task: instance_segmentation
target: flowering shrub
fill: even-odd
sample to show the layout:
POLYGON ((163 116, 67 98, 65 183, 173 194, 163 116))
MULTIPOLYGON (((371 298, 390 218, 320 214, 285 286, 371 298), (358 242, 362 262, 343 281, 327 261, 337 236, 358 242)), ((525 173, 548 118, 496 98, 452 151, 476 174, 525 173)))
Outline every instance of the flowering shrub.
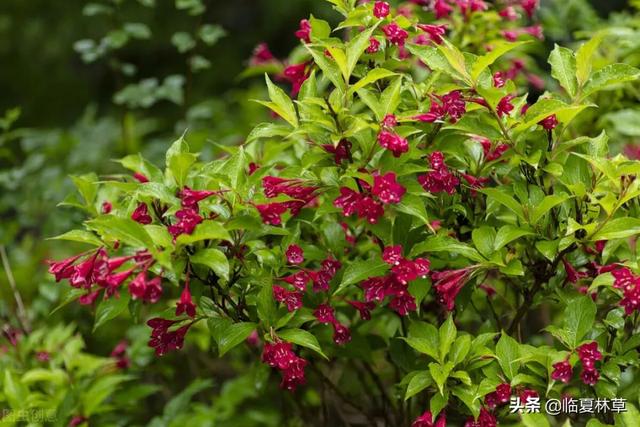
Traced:
MULTIPOLYGON (((274 122, 258 124, 241 147, 227 148, 228 156, 201 163, 182 137, 167 150, 164 170, 133 154, 119 161, 131 174, 103 179, 75 178, 88 218, 84 229, 71 231, 58 238, 89 243, 96 248, 69 258, 48 262, 56 280, 68 282, 66 301, 95 306, 95 328, 128 311, 134 319, 145 318, 157 357, 183 348, 193 328, 207 328, 221 357, 240 344, 252 349, 252 358, 278 372, 281 388, 296 394, 290 405, 307 423, 364 425, 491 426, 502 423, 549 424, 543 414, 509 413, 510 398, 622 397, 637 402, 637 313, 640 308, 640 289, 634 238, 640 233, 639 162, 609 155, 607 134, 585 135, 573 122, 584 110, 597 108, 590 100, 640 76, 639 69, 617 63, 594 69, 591 61, 599 39, 585 43, 576 52, 557 45, 548 57, 555 90, 529 97, 526 84, 541 90, 539 78, 525 70, 527 42, 542 37, 542 29, 534 24, 536 1, 490 3, 479 0, 412 1, 395 9, 382 1, 354 5, 354 1, 330 0, 345 19, 333 30, 327 22, 312 17, 299 23, 299 62, 285 66, 272 79, 286 83, 289 94, 266 76, 269 101, 258 101, 274 113, 274 122)), ((277 61, 262 44, 250 62, 258 66, 277 61)), ((600 421, 614 421, 610 413, 600 421)))

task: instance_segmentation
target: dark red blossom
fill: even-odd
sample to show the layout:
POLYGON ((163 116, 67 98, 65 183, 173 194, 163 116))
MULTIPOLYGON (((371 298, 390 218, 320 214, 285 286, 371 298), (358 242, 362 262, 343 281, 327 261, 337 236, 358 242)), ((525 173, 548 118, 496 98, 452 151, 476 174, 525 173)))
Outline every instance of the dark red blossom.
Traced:
POLYGON ((485 408, 481 408, 477 420, 474 420, 471 416, 464 425, 464 427, 497 427, 497 421, 495 417, 485 408))
POLYGON ((148 343, 149 346, 155 349, 155 354, 158 356, 162 356, 168 352, 181 349, 184 343, 184 337, 193 323, 190 323, 170 332, 168 329, 178 322, 178 321, 160 318, 152 318, 146 324, 152 328, 151 337, 148 343))
POLYGON ((371 320, 371 310, 376 307, 372 302, 352 301, 347 301, 350 305, 357 309, 362 320, 371 320))
POLYGON ((192 234, 198 224, 202 223, 203 219, 195 208, 187 207, 176 212, 176 217, 178 222, 168 227, 168 231, 174 237, 174 241, 180 234, 192 234))
POLYGON ((496 112, 500 118, 511 113, 515 107, 514 106, 511 102, 511 100, 516 97, 515 96, 516 95, 511 95, 507 95, 500 100, 496 108, 496 112))
POLYGON ((384 248, 382 255, 382 259, 388 264, 392 266, 399 265, 401 260, 403 259, 402 254, 402 245, 396 245, 394 246, 388 246, 384 248))
POLYGON ((304 271, 300 271, 288 276, 280 279, 290 284, 300 291, 305 291, 307 283, 312 280, 312 276, 308 272, 304 271))
POLYGON ((112 210, 112 204, 108 201, 104 201, 101 206, 101 212, 104 214, 109 214, 112 210))
POLYGON ((267 63, 272 62, 275 58, 271 51, 266 43, 262 42, 257 45, 254 49, 250 61, 250 65, 255 66, 263 65, 267 63))
POLYGON ((281 371, 282 378, 281 387, 288 390, 293 391, 299 386, 306 382, 304 369, 307 363, 305 359, 299 357, 293 352, 291 343, 281 341, 274 343, 265 343, 262 356, 262 361, 271 367, 276 368, 281 371))
POLYGON ((196 307, 193 302, 189 287, 189 283, 187 282, 184 287, 181 294, 180 298, 176 304, 176 310, 175 315, 178 316, 185 314, 192 318, 195 317, 196 311, 196 307))
POLYGON ((431 412, 427 410, 421 415, 412 422, 411 427, 446 427, 446 417, 443 411, 434 424, 433 420, 433 416, 431 412))
POLYGON ((311 27, 310 22, 306 19, 304 19, 300 21, 299 25, 299 29, 295 32, 295 36, 306 43, 310 43, 311 27))
POLYGON ((553 130, 558 124, 559 123, 555 114, 554 114, 547 117, 538 123, 546 130, 553 130))
POLYGON ((440 304, 444 305, 447 311, 452 311, 455 306, 455 299, 459 292, 469 279, 473 270, 473 266, 460 269, 452 270, 445 270, 432 272, 431 277, 433 281, 433 287, 435 288, 437 295, 437 299, 440 304))
POLYGON ((573 374, 572 367, 568 360, 566 360, 553 364, 554 369, 551 375, 552 380, 560 381, 565 383, 569 382, 573 374))
POLYGON ((149 224, 153 221, 149 214, 147 204, 142 202, 138 204, 138 205, 131 215, 131 219, 141 224, 149 224))
POLYGON ((441 19, 449 16, 453 9, 450 5, 447 0, 436 0, 433 4, 433 9, 435 13, 436 17, 436 19, 441 19))
POLYGON ((598 349, 598 345, 596 341, 591 342, 583 344, 576 349, 576 350, 581 361, 584 369, 594 369, 596 361, 602 360, 602 354, 598 349))
POLYGON ((396 116, 392 114, 386 114, 381 123, 383 127, 392 128, 396 126, 398 124, 396 116))
POLYGON ((381 43, 375 37, 371 37, 369 40, 369 45, 366 50, 366 53, 371 54, 373 54, 379 51, 381 43))
POLYGON ((127 369, 130 365, 130 360, 127 356, 126 351, 129 343, 125 340, 121 340, 114 348, 110 354, 110 357, 116 359, 116 367, 120 369, 127 369))
POLYGON ((451 194, 455 193, 455 189, 459 184, 459 179, 449 171, 444 161, 444 157, 442 153, 437 151, 430 154, 431 171, 423 175, 418 176, 418 181, 426 191, 433 193, 444 192, 451 194))
POLYGON ((274 299, 279 302, 285 303, 288 311, 291 312, 301 308, 302 306, 302 294, 297 291, 290 291, 278 285, 273 285, 273 291, 274 299))
POLYGON ((595 369, 586 369, 586 368, 581 371, 580 377, 584 384, 592 386, 596 385, 598 381, 600 376, 599 372, 595 369))
POLYGON ((83 255, 76 255, 60 261, 47 260, 46 262, 49 264, 48 272, 54 275, 56 282, 58 282, 63 279, 69 279, 74 272, 74 263, 83 255))
POLYGON ((129 292, 134 300, 139 299, 148 303, 156 303, 160 298, 162 294, 161 277, 157 276, 150 280, 147 280, 147 275, 146 271, 141 271, 128 285, 129 292))
POLYGON ((512 389, 511 391, 511 386, 507 383, 502 383, 496 387, 495 391, 490 393, 485 396, 485 403, 488 407, 492 409, 498 406, 508 403, 510 400, 512 389))
POLYGON ((381 28, 385 35, 388 41, 392 44, 399 46, 404 46, 406 40, 408 36, 408 32, 400 27, 394 21, 392 23, 385 25, 381 28))
POLYGON ((521 0, 520 6, 521 6, 528 16, 530 18, 532 17, 538 5, 538 0, 521 0))
POLYGON ((446 34, 447 26, 445 25, 421 24, 419 24, 416 26, 427 34, 429 39, 435 43, 440 45, 443 41, 443 36, 446 34))
POLYGON ((519 16, 513 6, 508 6, 503 9, 499 11, 499 15, 503 18, 508 21, 513 21, 517 20, 519 16))
POLYGON ((377 1, 374 3, 373 12, 374 16, 378 18, 382 19, 389 15, 390 9, 390 4, 384 1, 377 1))
POLYGON ((414 116, 414 119, 423 122, 433 123, 434 122, 444 120, 445 116, 449 116, 451 124, 457 122, 466 112, 466 103, 459 90, 455 90, 441 96, 437 95, 431 95, 432 102, 431 103, 429 112, 414 116))
POLYGON ((199 202, 215 194, 215 191, 201 190, 193 190, 186 186, 180 191, 179 196, 181 200, 182 207, 187 208, 197 209, 199 202))
POLYGON ((374 176, 374 184, 372 192, 376 197, 384 203, 391 204, 399 203, 402 197, 405 193, 406 189, 396 181, 396 175, 394 172, 390 172, 382 176, 378 175, 374 176))
POLYGON ((334 155, 334 160, 337 165, 339 165, 345 160, 351 160, 351 151, 352 143, 346 139, 342 139, 335 147, 333 144, 326 144, 321 146, 325 151, 334 155))
POLYGON ((255 206, 262 218, 262 220, 265 224, 274 225, 274 226, 279 225, 282 223, 281 215, 285 213, 288 209, 286 203, 282 202, 273 203, 256 205, 255 206))
POLYGON ((304 257, 302 248, 296 244, 292 244, 288 246, 285 255, 289 264, 300 264, 304 261, 304 257))
POLYGON ((137 180, 137 181, 141 183, 145 183, 149 182, 149 179, 144 175, 138 172, 136 172, 133 174, 133 178, 137 180))
POLYGON ((409 150, 409 145, 407 140, 399 135, 385 129, 381 130, 377 137, 379 145, 391 151, 394 157, 398 157, 409 150))
POLYGON ((331 324, 336 321, 334 310, 330 305, 326 304, 321 304, 314 310, 313 314, 320 323, 331 324))
POLYGON ((389 303, 389 308, 395 311, 402 316, 406 316, 410 312, 416 311, 417 308, 415 298, 406 290, 397 291, 389 303))
POLYGON ((334 329, 333 340, 338 345, 343 345, 351 341, 351 336, 349 328, 337 321, 333 321, 332 325, 334 329))
POLYGON ((523 389, 519 394, 521 401, 522 402, 526 404, 528 401, 533 400, 539 398, 539 393, 536 391, 532 389, 523 389))
POLYGON ((282 77, 288 81, 292 84, 291 95, 296 97, 299 92, 302 85, 309 75, 308 71, 306 71, 307 67, 307 62, 303 63, 290 65, 285 68, 283 72, 282 77))

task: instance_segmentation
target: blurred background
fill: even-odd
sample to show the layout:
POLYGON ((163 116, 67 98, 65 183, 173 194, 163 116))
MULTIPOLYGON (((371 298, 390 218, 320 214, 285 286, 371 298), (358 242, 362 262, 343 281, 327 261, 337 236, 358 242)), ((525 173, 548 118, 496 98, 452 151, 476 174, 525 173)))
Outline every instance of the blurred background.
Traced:
MULTIPOLYGON (((71 306, 50 315, 60 301, 60 290, 46 273, 45 259, 61 258, 77 251, 67 242, 61 244, 48 238, 69 230, 83 219, 83 213, 75 209, 71 175, 122 173, 113 160, 138 151, 159 164, 169 144, 187 129, 190 146, 210 158, 220 145, 239 144, 255 125, 270 118, 266 111, 250 99, 263 99, 263 68, 246 71, 256 45, 265 42, 275 57, 284 60, 300 42, 293 35, 301 19, 311 14, 335 23, 339 16, 322 0, 63 0, 1 0, 0 5, 0 257, 0 325, 15 325, 15 302, 11 286, 16 284, 33 320, 48 323, 75 321, 91 352, 106 356, 121 337, 116 328, 91 334, 92 315, 85 307, 71 306)), ((546 58, 554 43, 572 47, 597 30, 606 28, 620 40, 605 46, 601 54, 608 61, 640 63, 640 3, 636 0, 542 0, 538 14, 545 33, 538 66, 546 69, 546 58)), ((592 118, 613 137, 639 140, 640 126, 616 129, 614 116, 592 118)), ((149 333, 141 327, 128 330, 129 338, 139 335, 142 348, 149 333)), ((628 115, 619 118, 640 124, 640 110, 621 110, 628 115)), ((164 375, 177 367, 171 355, 163 363, 164 375)), ((142 367, 150 355, 140 349, 142 367)), ((625 107, 625 99, 616 99, 616 105, 625 107)))

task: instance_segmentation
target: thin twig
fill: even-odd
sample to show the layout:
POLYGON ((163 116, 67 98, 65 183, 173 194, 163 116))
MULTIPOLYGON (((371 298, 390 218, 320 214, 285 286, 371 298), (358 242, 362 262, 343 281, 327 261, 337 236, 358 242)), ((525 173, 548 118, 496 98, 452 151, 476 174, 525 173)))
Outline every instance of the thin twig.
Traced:
POLYGON ((4 245, 0 245, 0 254, 7 279, 13 293, 17 308, 17 316, 21 324, 24 331, 28 333, 31 329, 29 320, 20 294, 17 288, 14 276, 13 275, 7 254, 6 249, 4 245))

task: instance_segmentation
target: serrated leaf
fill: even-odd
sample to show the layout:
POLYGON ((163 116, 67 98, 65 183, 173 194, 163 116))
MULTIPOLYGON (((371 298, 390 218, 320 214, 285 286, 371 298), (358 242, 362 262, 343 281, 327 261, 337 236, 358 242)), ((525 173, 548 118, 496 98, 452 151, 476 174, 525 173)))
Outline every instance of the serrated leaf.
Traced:
POLYGON ((491 66, 495 61, 508 52, 530 42, 511 42, 501 41, 492 45, 492 50, 486 54, 478 57, 473 64, 470 72, 471 78, 474 82, 477 82, 478 78, 484 70, 491 66))
POLYGON ((120 292, 119 297, 115 295, 105 300, 100 301, 96 309, 95 320, 93 330, 94 331, 99 327, 118 316, 122 313, 127 310, 130 297, 128 292, 120 292))
POLYGON ((551 66, 551 74, 567 92, 570 97, 574 98, 577 92, 576 65, 576 59, 573 52, 570 49, 562 47, 556 44, 554 49, 551 53, 548 61, 551 66))
POLYGON ((520 348, 518 342, 505 333, 504 332, 496 345, 496 356, 504 374, 510 380, 518 373, 519 365, 518 359, 520 358, 520 348))
POLYGON ((269 97, 272 103, 262 103, 270 108, 281 117, 295 128, 298 128, 298 120, 296 111, 293 103, 290 97, 280 88, 273 83, 267 74, 265 74, 265 80, 267 85, 269 97))
POLYGON ((391 71, 383 68, 374 68, 367 73, 364 77, 354 84, 349 88, 348 95, 350 96, 357 91, 362 88, 372 83, 381 79, 386 78, 397 75, 397 73, 391 71))
POLYGON ((142 225, 128 218, 122 218, 111 215, 104 215, 86 222, 87 227, 99 233, 104 237, 108 237, 126 244, 139 248, 143 247, 152 250, 154 249, 153 241, 150 236, 142 225))
POLYGON ((404 400, 408 400, 410 398, 423 390, 429 386, 433 383, 431 376, 428 371, 421 371, 414 375, 411 379, 407 387, 404 400))
POLYGON ((590 79, 585 84, 582 94, 582 98, 589 96, 598 91, 603 90, 611 86, 626 82, 637 80, 640 76, 640 70, 627 64, 611 64, 593 73, 590 79))
POLYGON ((102 246, 103 242, 96 236, 92 233, 87 231, 81 230, 72 230, 64 234, 49 238, 49 239, 54 240, 64 240, 90 244, 96 246, 102 246))
POLYGON ((213 248, 202 248, 189 258, 192 263, 204 265, 210 268, 215 272, 217 276, 221 277, 228 281, 229 277, 229 263, 227 257, 220 250, 213 248))
POLYGON ((568 343, 573 350, 578 346, 587 333, 592 329, 595 321, 596 311, 596 306, 590 296, 582 296, 576 298, 568 303, 564 313, 564 323, 567 334, 568 343))

